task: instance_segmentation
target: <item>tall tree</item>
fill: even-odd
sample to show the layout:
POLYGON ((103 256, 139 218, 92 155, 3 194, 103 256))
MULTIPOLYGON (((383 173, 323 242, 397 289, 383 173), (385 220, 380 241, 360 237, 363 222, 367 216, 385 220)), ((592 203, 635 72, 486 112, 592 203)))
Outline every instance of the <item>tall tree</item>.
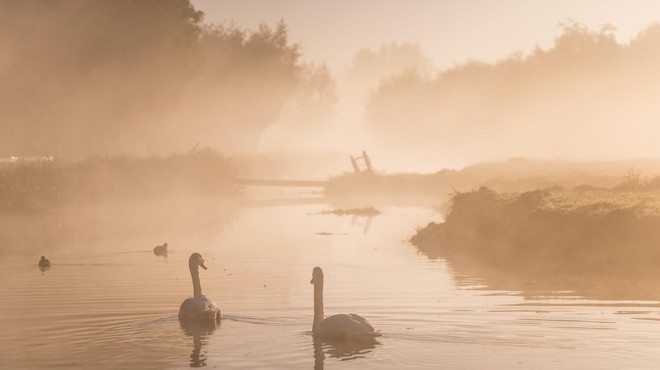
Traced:
POLYGON ((164 104, 169 104, 178 98, 181 86, 192 74, 199 63, 198 40, 201 34, 202 13, 195 10, 188 0, 112 0, 24 0, 0 2, 0 55, 4 56, 0 66, 0 128, 8 134, 2 136, 3 154, 64 153, 101 149, 129 135, 141 114, 155 111, 164 104))

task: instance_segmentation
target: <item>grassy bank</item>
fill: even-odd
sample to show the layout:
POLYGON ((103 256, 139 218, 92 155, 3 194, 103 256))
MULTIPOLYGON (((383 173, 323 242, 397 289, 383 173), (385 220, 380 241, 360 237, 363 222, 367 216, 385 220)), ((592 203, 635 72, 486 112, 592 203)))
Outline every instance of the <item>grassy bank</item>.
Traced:
POLYGON ((41 161, 20 161, 0 164, 0 213, 27 212, 42 211, 80 202, 170 197, 184 195, 210 195, 231 194, 237 191, 235 184, 236 170, 229 159, 210 149, 194 149, 189 152, 162 157, 141 158, 124 156, 120 157, 91 158, 80 161, 45 160, 41 161))
POLYGON ((642 174, 646 176, 660 176, 660 161, 653 160, 595 162, 539 161, 518 158, 502 162, 482 163, 469 166, 459 170, 446 169, 430 174, 381 174, 349 173, 329 179, 325 191, 327 197, 345 207, 364 207, 384 205, 441 206, 450 194, 456 191, 462 192, 483 186, 499 192, 521 192, 544 188, 559 187, 566 189, 580 189, 611 188, 618 185, 629 190, 642 190, 642 187, 652 188, 652 182, 641 180, 642 174), (624 177, 628 180, 621 184, 624 177))
POLYGON ((637 191, 609 190, 593 190, 585 191, 545 190, 511 194, 500 194, 485 187, 478 190, 455 194, 451 202, 451 208, 444 222, 432 223, 418 230, 411 241, 424 254, 432 258, 443 258, 452 265, 457 274, 483 278, 491 289, 530 289, 554 291, 567 290, 591 291, 588 295, 603 297, 640 297, 630 293, 644 290, 644 297, 660 298, 660 288, 643 282, 656 281, 660 273, 660 192, 656 190, 637 191), (616 283, 607 283, 615 277, 616 283))

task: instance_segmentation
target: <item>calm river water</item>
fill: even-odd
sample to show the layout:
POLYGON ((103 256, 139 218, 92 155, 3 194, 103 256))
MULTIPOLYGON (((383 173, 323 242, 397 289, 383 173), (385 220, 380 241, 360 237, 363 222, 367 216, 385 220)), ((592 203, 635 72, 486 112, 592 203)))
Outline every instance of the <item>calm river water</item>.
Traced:
MULTIPOLYGON (((131 203, 110 207, 94 206, 53 215, 11 217, 3 219, 0 260, 0 368, 108 369, 135 368, 175 369, 195 366, 230 369, 657 369, 660 362, 660 303, 630 288, 625 299, 599 299, 581 296, 566 277, 556 277, 560 291, 538 291, 533 281, 518 285, 520 290, 493 290, 477 269, 468 274, 441 257, 429 259, 407 241, 417 228, 442 218, 434 209, 397 207, 380 209, 383 214, 370 218, 321 214, 332 206, 320 204, 266 206, 259 202, 239 208, 203 201, 171 205, 131 203), (315 342, 311 336, 313 288, 309 283, 313 266, 322 266, 325 272, 325 313, 361 313, 383 334, 374 345, 352 346, 315 342), (201 270, 202 291, 216 301, 226 315, 222 325, 214 331, 183 330, 176 317, 180 303, 193 293, 187 262, 192 251, 203 254, 208 270, 201 270), (171 249, 167 258, 154 255, 151 248, 166 241, 171 249), (54 265, 46 272, 36 266, 40 255, 46 255, 54 265)), ((515 281, 517 271, 510 271, 510 280, 515 281)), ((616 276, 609 281, 592 284, 616 283, 616 276)))

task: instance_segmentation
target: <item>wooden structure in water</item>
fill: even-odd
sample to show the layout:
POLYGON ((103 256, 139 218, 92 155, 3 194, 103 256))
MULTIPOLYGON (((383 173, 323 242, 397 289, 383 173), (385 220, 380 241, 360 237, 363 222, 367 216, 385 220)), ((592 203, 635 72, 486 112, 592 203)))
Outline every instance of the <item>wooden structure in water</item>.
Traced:
POLYGON ((355 173, 363 173, 374 174, 370 158, 366 152, 367 151, 362 151, 362 156, 356 157, 350 156, 352 166, 355 173), (360 168, 358 160, 363 162, 364 168, 360 168))
MULTIPOLYGON (((323 188, 327 185, 327 181, 301 180, 281 180, 259 179, 248 179, 245 178, 237 180, 238 185, 243 186, 275 187, 300 187, 323 188)), ((354 172, 358 174, 366 174, 373 175, 374 173, 370 158, 366 151, 362 151, 362 155, 357 157, 351 156, 350 157, 351 162, 354 172)))

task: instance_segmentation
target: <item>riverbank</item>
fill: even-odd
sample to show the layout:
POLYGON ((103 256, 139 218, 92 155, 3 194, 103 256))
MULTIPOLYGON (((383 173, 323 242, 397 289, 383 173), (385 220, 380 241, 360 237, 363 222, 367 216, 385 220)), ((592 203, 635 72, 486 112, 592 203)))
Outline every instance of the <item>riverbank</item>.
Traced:
POLYGON ((13 161, 0 164, 0 213, 43 212, 63 206, 87 202, 140 199, 153 199, 183 195, 190 196, 203 196, 227 194, 235 194, 239 191, 236 182, 237 171, 230 159, 210 149, 194 149, 188 152, 161 157, 98 157, 77 161, 71 161, 47 159, 36 161, 13 161))
POLYGON ((377 207, 386 205, 401 206, 430 206, 443 210, 447 208, 447 202, 451 194, 457 192, 466 192, 484 186, 498 192, 522 192, 550 188, 558 188, 570 190, 603 189, 615 187, 627 182, 632 185, 644 183, 643 177, 660 177, 660 160, 580 162, 532 160, 521 158, 506 161, 475 164, 458 170, 444 169, 435 173, 427 174, 348 173, 328 179, 324 194, 340 207, 349 208, 377 207))
POLYGON ((599 298, 626 297, 626 293, 643 289, 650 299, 660 298, 660 288, 642 283, 646 281, 655 281, 660 274, 658 241, 660 241, 660 189, 654 188, 632 191, 620 185, 614 188, 582 191, 552 189, 518 193, 499 193, 484 187, 473 191, 453 194, 449 212, 443 222, 432 222, 417 231, 410 241, 429 258, 445 259, 460 274, 483 278, 491 289, 527 290, 533 284, 533 290, 560 291, 568 280, 580 279, 583 288, 599 298), (611 287, 605 282, 613 277, 630 282, 630 286, 611 287))

